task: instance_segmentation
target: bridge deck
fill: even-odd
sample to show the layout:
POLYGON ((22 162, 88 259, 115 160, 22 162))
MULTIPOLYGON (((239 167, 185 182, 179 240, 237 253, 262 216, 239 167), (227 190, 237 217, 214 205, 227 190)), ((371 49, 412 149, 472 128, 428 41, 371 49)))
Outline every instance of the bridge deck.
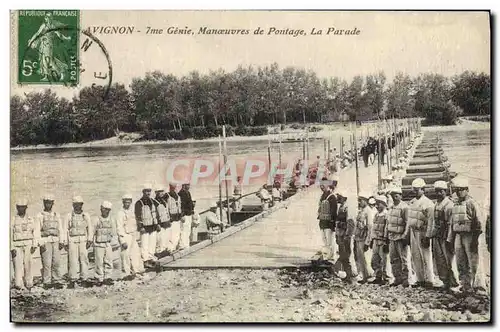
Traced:
MULTIPOLYGON (((224 239, 183 258, 169 263, 164 267, 171 268, 276 268, 293 267, 310 264, 310 259, 322 245, 321 235, 316 218, 317 214, 318 201, 321 194, 319 187, 311 187, 305 192, 294 197, 288 208, 279 210, 249 227, 224 239)), ((357 204, 355 170, 354 165, 351 169, 342 171, 340 176, 339 187, 342 191, 347 193, 350 211, 354 211, 357 204)), ((375 190, 377 183, 377 168, 375 164, 368 168, 360 167, 360 180, 361 190, 371 191, 375 190)))

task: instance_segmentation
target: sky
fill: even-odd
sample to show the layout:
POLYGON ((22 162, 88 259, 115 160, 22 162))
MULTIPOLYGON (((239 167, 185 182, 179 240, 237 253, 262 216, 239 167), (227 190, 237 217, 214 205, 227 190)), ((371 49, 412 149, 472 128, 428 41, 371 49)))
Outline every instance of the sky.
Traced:
MULTIPOLYGON (((429 72, 450 76, 468 70, 490 73, 490 26, 488 12, 335 12, 327 11, 305 12, 283 11, 81 11, 81 27, 85 29, 89 27, 123 26, 134 27, 134 34, 110 34, 94 33, 107 50, 113 69, 113 81, 129 85, 134 77, 144 76, 149 71, 158 70, 180 76, 185 75, 194 70, 204 73, 221 68, 230 72, 240 65, 266 66, 276 62, 281 67, 294 66, 313 70, 322 78, 336 76, 350 80, 356 75, 364 75, 384 71, 389 80, 399 71, 413 76, 429 72), (205 26, 210 29, 250 29, 250 35, 197 35, 198 29, 205 26), (306 36, 266 35, 271 27, 286 29, 304 30, 306 36), (165 32, 168 27, 191 28, 195 35, 170 35, 165 32), (359 30, 359 35, 326 35, 327 28, 359 30), (162 35, 145 34, 149 27, 164 30, 162 35), (260 26, 264 31, 264 35, 253 35, 254 30, 260 26), (311 35, 312 28, 323 31, 323 35, 311 35)), ((80 87, 102 82, 94 78, 94 73, 106 73, 108 68, 107 61, 101 50, 95 45, 86 52, 80 51, 82 66, 86 70, 80 76, 80 87)), ((17 85, 17 19, 15 14, 12 19, 11 94, 19 94, 48 88, 40 85, 17 85)), ((78 93, 78 88, 62 87, 50 87, 59 94, 70 98, 78 93)))

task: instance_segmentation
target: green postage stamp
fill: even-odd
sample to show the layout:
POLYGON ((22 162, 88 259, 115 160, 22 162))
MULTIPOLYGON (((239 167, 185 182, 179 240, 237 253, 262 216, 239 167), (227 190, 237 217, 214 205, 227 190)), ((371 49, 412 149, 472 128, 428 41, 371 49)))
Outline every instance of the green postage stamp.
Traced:
POLYGON ((18 15, 18 84, 46 84, 76 86, 79 82, 79 34, 80 16, 78 10, 19 10, 18 15))

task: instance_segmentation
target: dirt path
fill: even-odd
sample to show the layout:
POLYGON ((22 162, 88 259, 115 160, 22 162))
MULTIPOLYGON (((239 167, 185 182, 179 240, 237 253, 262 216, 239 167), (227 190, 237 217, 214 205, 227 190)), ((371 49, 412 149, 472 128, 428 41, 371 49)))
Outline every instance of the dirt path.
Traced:
POLYGON ((471 321, 489 321, 489 300, 485 298, 472 298, 461 299, 455 296, 428 290, 405 289, 371 285, 344 285, 340 279, 332 277, 327 271, 313 272, 301 270, 288 271, 282 270, 179 270, 147 274, 142 280, 89 289, 45 291, 39 291, 26 297, 12 299, 13 321, 103 322, 330 322, 471 321))

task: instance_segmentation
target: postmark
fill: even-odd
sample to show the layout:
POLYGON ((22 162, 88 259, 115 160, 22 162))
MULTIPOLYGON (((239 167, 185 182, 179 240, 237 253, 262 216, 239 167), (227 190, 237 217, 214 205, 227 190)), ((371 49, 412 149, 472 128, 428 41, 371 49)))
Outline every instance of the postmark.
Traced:
POLYGON ((79 39, 80 16, 78 10, 19 10, 18 15, 18 83, 25 84, 65 85, 74 86, 78 85, 80 76, 79 63, 79 39))

